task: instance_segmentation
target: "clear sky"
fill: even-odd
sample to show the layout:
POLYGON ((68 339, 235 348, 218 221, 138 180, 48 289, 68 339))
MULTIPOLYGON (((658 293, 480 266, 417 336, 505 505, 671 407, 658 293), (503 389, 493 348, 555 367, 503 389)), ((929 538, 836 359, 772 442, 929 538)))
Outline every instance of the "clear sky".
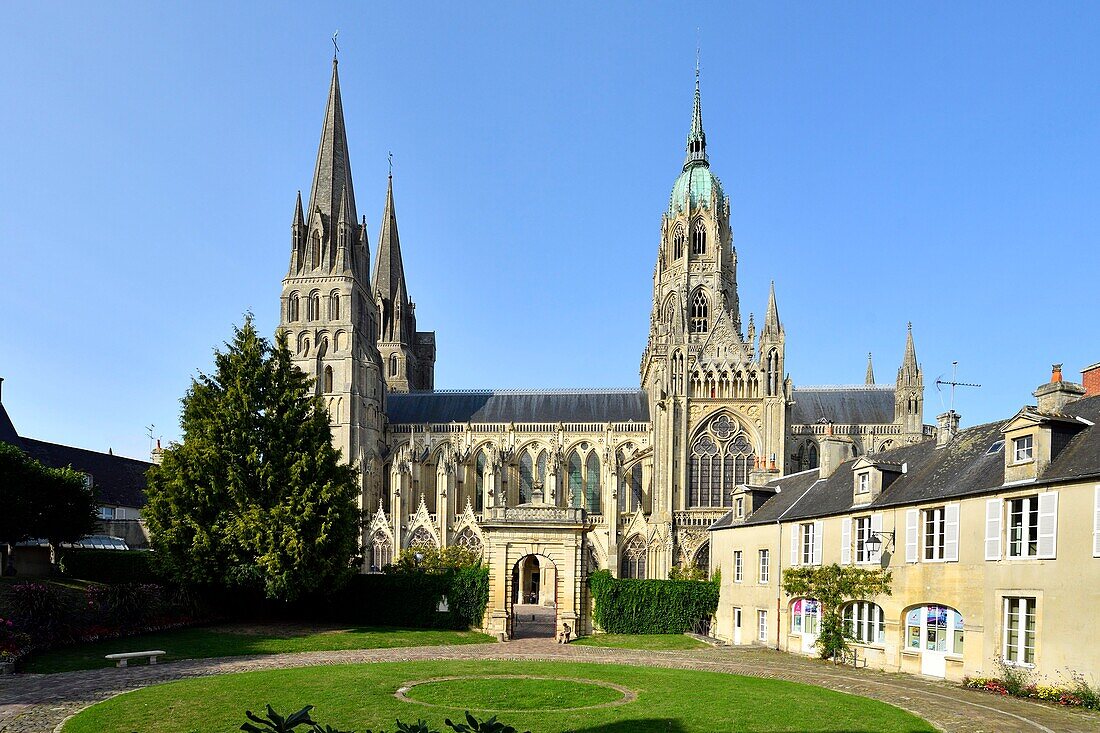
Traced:
POLYGON ((933 381, 958 360, 960 380, 982 384, 955 397, 965 425, 1011 416, 1059 361, 1076 381, 1081 367, 1100 360, 1098 194, 1100 187, 1100 5, 1083 3, 511 3, 129 3, 11 2, 0 9, 5 38, 0 47, 0 366, 4 402, 21 435, 140 457, 147 456, 146 424, 167 440, 178 437, 179 398, 248 309, 266 334, 276 328, 295 192, 309 187, 330 73, 331 33, 339 29, 342 88, 358 205, 368 220, 372 253, 384 200, 388 150, 394 154, 394 189, 407 277, 421 327, 438 333, 437 388, 635 386, 648 327, 659 220, 684 157, 697 37, 702 47, 703 114, 712 166, 731 198, 743 315, 763 312, 772 278, 788 339, 787 367, 796 385, 862 382, 869 350, 880 382, 894 380, 910 319, 926 381, 926 422, 943 408, 933 381))

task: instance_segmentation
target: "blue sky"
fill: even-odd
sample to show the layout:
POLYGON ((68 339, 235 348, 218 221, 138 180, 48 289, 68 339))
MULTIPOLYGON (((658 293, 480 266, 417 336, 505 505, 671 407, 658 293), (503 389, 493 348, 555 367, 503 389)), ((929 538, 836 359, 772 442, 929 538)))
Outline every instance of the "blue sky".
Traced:
POLYGON ((144 458, 148 423, 166 440, 178 437, 179 398, 247 309, 267 334, 275 328, 295 193, 310 183, 330 71, 331 33, 340 29, 342 85, 358 206, 368 221, 372 253, 384 199, 387 151, 393 151, 395 196, 409 286, 422 328, 438 332, 437 387, 634 386, 647 333, 659 218, 684 157, 697 35, 702 45, 703 114, 712 166, 731 198, 742 311, 762 314, 772 278, 788 337, 787 366, 796 385, 861 382, 869 350, 880 382, 894 379, 910 319, 926 379, 926 422, 942 409, 933 381, 958 359, 960 379, 984 384, 956 395, 964 426, 1013 414, 1059 360, 1070 378, 1100 358, 1098 319, 1100 139, 1100 7, 1094 4, 950 3, 435 4, 379 3, 37 3, 4 4, 0 73, 0 365, 4 404, 23 435, 144 458))

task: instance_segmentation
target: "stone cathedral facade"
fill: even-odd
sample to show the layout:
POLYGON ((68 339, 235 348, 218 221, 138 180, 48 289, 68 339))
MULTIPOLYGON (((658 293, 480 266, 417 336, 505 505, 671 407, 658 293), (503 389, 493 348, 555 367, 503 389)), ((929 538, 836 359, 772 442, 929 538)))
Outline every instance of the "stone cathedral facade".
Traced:
POLYGON ((677 564, 709 567, 708 526, 728 512, 743 518, 770 495, 763 485, 776 477, 817 467, 824 442, 845 445, 852 456, 931 438, 934 429, 922 424, 923 380, 910 329, 895 383, 877 386, 869 359, 863 385, 796 388, 786 370, 784 332, 773 284, 760 327, 751 314, 744 323, 738 293, 730 204, 708 158, 697 75, 686 157, 663 215, 655 261, 649 338, 640 363, 640 387, 620 390, 434 390, 435 334, 419 330, 403 267, 392 177, 388 183, 372 271, 366 221, 357 211, 335 60, 308 208, 298 196, 291 228, 290 266, 282 287, 281 324, 299 366, 312 377, 331 414, 334 443, 358 470, 362 484, 364 571, 377 571, 407 547, 463 544, 480 552, 490 568, 490 600, 485 629, 508 636, 515 632, 516 604, 552 609, 555 620, 584 631, 590 625, 585 578, 595 568, 630 577, 665 578, 677 564))

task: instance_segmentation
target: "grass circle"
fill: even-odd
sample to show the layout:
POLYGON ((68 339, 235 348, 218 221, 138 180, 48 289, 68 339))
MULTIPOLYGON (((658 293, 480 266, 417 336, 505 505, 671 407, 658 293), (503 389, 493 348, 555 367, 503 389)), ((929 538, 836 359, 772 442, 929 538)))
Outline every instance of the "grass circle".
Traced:
POLYGON ((482 676, 443 677, 404 683, 394 695, 401 700, 433 707, 464 708, 473 711, 520 712, 543 710, 566 711, 607 707, 624 704, 635 700, 637 695, 633 690, 608 682, 599 680, 521 675, 493 675, 482 676))

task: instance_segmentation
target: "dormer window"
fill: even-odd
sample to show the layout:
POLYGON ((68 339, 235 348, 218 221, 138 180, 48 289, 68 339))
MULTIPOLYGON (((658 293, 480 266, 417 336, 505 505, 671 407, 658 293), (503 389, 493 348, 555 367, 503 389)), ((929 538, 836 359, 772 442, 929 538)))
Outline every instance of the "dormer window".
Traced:
POLYGON ((1013 447, 1014 463, 1021 463, 1033 460, 1034 454, 1033 439, 1033 435, 1029 434, 1013 439, 1013 447))
POLYGON ((736 517, 740 519, 744 517, 744 497, 738 497, 735 502, 735 507, 736 511, 735 513, 736 517))
POLYGON ((857 476, 857 494, 864 494, 870 492, 870 477, 869 473, 862 473, 857 476))

